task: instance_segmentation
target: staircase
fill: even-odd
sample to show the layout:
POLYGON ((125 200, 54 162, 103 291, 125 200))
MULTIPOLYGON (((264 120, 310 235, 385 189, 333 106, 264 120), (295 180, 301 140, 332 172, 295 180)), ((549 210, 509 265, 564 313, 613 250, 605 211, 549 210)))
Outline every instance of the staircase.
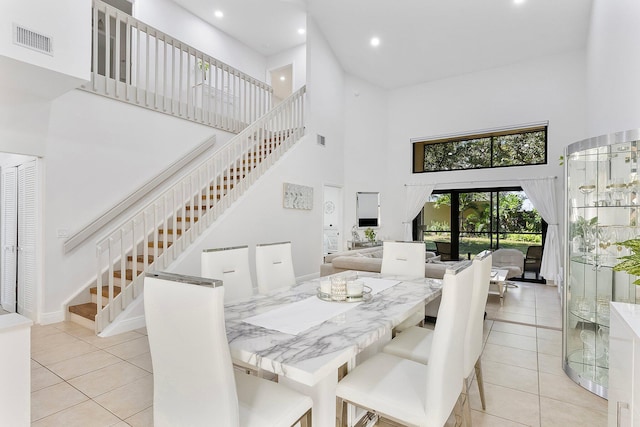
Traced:
POLYGON ((304 108, 306 87, 303 87, 287 99, 248 126, 219 151, 209 157, 138 212, 118 224, 108 236, 97 243, 97 269, 95 280, 87 289, 86 302, 68 306, 68 318, 100 333, 133 301, 142 294, 144 273, 148 271, 165 269, 277 160, 296 142, 304 135, 304 108))

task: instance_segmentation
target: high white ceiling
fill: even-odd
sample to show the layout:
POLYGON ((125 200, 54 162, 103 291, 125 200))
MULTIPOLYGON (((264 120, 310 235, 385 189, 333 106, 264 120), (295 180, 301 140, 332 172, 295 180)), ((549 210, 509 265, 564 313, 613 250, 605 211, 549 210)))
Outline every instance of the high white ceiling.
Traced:
POLYGON ((172 0, 210 24, 237 39, 265 56, 270 56, 306 42, 306 35, 298 34, 297 30, 301 28, 306 29, 306 3, 302 0, 172 0), (216 9, 224 12, 224 17, 220 19, 213 16, 216 9))
POLYGON ((586 45, 592 5, 592 0, 525 0, 520 5, 511 0, 215 0, 174 0, 222 30, 265 55, 271 55, 302 43, 304 37, 297 34, 297 29, 306 26, 306 13, 310 14, 318 25, 346 72, 384 88, 395 88, 496 67, 582 48, 586 45), (377 48, 370 47, 369 40, 374 36, 380 37, 381 43, 377 48), (214 9, 224 10, 225 17, 220 20, 213 17, 214 9))

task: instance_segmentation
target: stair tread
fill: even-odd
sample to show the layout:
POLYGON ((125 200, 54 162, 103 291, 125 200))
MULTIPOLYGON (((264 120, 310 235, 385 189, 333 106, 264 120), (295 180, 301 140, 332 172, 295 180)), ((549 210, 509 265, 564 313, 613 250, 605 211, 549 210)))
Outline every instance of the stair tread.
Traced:
MULTIPOLYGON (((136 257, 136 261, 140 263, 144 262, 144 255, 139 255, 136 257)), ((154 260, 154 259, 153 255, 148 255, 148 263, 152 263, 154 260)), ((129 255, 127 258, 128 261, 133 261, 133 256, 129 255)))
MULTIPOLYGON (((178 228, 179 229, 168 229, 167 232, 168 234, 176 234, 181 235, 182 233, 182 229, 178 228), (175 230, 175 233, 174 232, 175 230)), ((158 229, 158 233, 160 234, 164 234, 164 229, 158 229)))
MULTIPOLYGON (((132 280, 133 271, 131 269, 127 269, 126 272, 126 279, 128 280, 132 280)), ((114 271, 113 273, 114 277, 122 279, 122 272, 120 271, 114 271)))
MULTIPOLYGON (((106 298, 110 297, 109 296, 109 290, 108 286, 102 286, 102 296, 106 298)), ((114 286, 114 288, 113 293, 114 297, 120 294, 121 290, 121 286, 114 286)), ((96 294, 97 296, 97 287, 93 287, 89 289, 91 294, 96 294)))
MULTIPOLYGON (((187 216, 185 220, 184 218, 184 221, 189 222, 191 221, 191 216, 187 216)), ((183 221, 183 217, 178 217, 177 216, 176 221, 179 222, 183 221)), ((194 218, 194 222, 199 220, 197 216, 195 217, 194 218)))
POLYGON ((97 303, 86 303, 67 307, 69 312, 73 313, 90 320, 94 322, 97 312, 97 303))
MULTIPOLYGON (((164 249, 164 243, 163 241, 159 241, 157 247, 162 249, 163 247, 164 249)), ((149 247, 155 247, 155 242, 151 241, 149 241, 148 244, 149 247)), ((167 247, 170 247, 172 244, 172 242, 167 242, 167 247)), ((130 280, 132 279, 128 277, 127 279, 130 280)))

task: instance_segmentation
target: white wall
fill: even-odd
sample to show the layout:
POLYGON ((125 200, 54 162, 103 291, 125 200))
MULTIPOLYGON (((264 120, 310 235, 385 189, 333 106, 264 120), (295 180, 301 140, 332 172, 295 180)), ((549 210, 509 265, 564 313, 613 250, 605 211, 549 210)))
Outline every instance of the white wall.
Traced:
POLYGON ((587 52, 588 112, 588 137, 637 128, 640 128, 640 57, 638 53, 640 49, 640 3, 636 0, 594 0, 587 52))
MULTIPOLYGON (((559 208, 562 212, 563 170, 558 160, 566 145, 584 137, 586 110, 584 52, 576 52, 568 54, 544 58, 396 90, 389 94, 388 147, 382 155, 387 161, 386 187, 382 196, 382 219, 386 238, 402 239, 402 207, 405 200, 403 184, 410 182, 435 182, 438 188, 471 188, 480 186, 476 181, 495 180, 497 184, 515 185, 518 178, 558 176, 557 185, 559 208), (412 153, 411 138, 434 136, 451 133, 479 130, 549 120, 548 137, 548 165, 536 166, 428 173, 412 175, 411 171, 412 153)), ((349 119, 348 126, 355 129, 364 128, 368 123, 349 119)), ((354 163, 358 160, 352 157, 354 163)))
MULTIPOLYGON (((345 201, 344 234, 351 240, 350 230, 356 223, 356 192, 380 192, 381 206, 388 206, 388 195, 385 190, 388 175, 394 173, 390 168, 386 154, 389 142, 388 135, 389 131, 388 118, 388 92, 373 85, 351 76, 347 76, 345 86, 344 96, 345 108, 345 153, 344 157, 345 179, 344 195, 345 201)), ((391 218, 382 211, 380 219, 380 228, 376 231, 378 239, 385 239, 391 218)), ((364 238, 362 230, 358 233, 364 238)), ((343 244, 346 250, 346 238, 343 244)))
POLYGON ((134 17, 151 26, 210 55, 215 58, 238 69, 247 74, 261 81, 265 81, 266 67, 266 58, 242 43, 193 15, 170 0, 136 0, 134 4, 134 17))
POLYGON ((232 135, 194 123, 82 91, 77 89, 52 102, 51 121, 46 143, 45 170, 45 263, 43 307, 43 320, 56 319, 60 316, 63 302, 88 283, 96 275, 96 241, 104 235, 95 236, 67 255, 63 253, 63 238, 57 238, 57 230, 67 230, 70 236, 74 234, 170 165, 213 135, 217 135, 216 145, 222 146, 232 135))
POLYGON ((266 65, 267 73, 264 80, 270 84, 268 71, 277 69, 287 65, 292 64, 292 71, 293 77, 292 92, 294 92, 306 84, 306 79, 307 75, 306 70, 307 65, 306 50, 306 43, 268 57, 266 65))
POLYGON ((90 78, 91 36, 91 0, 64 0, 52 2, 45 2, 34 0, 23 0, 19 1, 0 1, 0 52, 0 137, 0 151, 41 156, 44 152, 44 142, 48 129, 50 106, 50 100, 69 90, 73 89, 90 78), (14 23, 52 38, 53 55, 48 55, 13 43, 14 23))
POLYGON ((255 285, 255 244, 292 241, 294 269, 297 277, 301 278, 314 276, 319 270, 322 258, 322 186, 324 171, 322 165, 323 149, 315 143, 315 136, 305 136, 277 163, 228 211, 172 265, 171 271, 200 276, 200 255, 203 249, 245 245, 250 246, 250 264, 255 285), (283 208, 283 186, 285 182, 313 187, 313 210, 287 209, 283 208), (318 161, 309 162, 310 157, 318 161))
POLYGON ((91 0, 64 0, 48 1, 32 0, 8 1, 0 1, 0 32, 3 36, 0 40, 0 56, 5 56, 83 80, 88 80, 90 71, 91 39, 91 0), (48 55, 13 44, 13 22, 30 30, 52 37, 53 55, 48 55))
POLYGON ((273 167, 204 235, 177 261, 172 270, 182 273, 200 275, 200 252, 205 248, 250 245, 251 266, 254 264, 254 244, 284 241, 292 241, 294 267, 297 278, 316 276, 322 261, 323 239, 323 187, 324 183, 343 184, 343 102, 343 72, 326 41, 312 21, 307 29, 307 50, 308 55, 307 76, 307 130, 305 138, 300 141, 273 167), (283 186, 285 182, 313 187, 314 192, 313 209, 309 211, 283 208, 283 186), (322 147, 315 142, 317 132, 326 136, 326 146, 322 147))

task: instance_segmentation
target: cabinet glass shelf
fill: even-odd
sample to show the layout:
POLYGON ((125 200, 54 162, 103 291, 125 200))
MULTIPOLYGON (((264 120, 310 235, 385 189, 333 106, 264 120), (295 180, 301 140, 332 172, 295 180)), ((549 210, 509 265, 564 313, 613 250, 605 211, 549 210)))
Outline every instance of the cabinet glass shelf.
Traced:
POLYGON ((566 226, 563 334, 563 367, 568 376, 585 388, 603 397, 607 397, 608 389, 610 301, 636 302, 638 289, 632 282, 636 279, 623 272, 613 271, 613 267, 620 262, 620 257, 630 254, 628 249, 615 243, 640 237, 640 179, 637 168, 637 151, 640 146, 640 131, 632 131, 579 141, 568 146, 565 153, 566 189, 565 209, 567 222, 566 226))

